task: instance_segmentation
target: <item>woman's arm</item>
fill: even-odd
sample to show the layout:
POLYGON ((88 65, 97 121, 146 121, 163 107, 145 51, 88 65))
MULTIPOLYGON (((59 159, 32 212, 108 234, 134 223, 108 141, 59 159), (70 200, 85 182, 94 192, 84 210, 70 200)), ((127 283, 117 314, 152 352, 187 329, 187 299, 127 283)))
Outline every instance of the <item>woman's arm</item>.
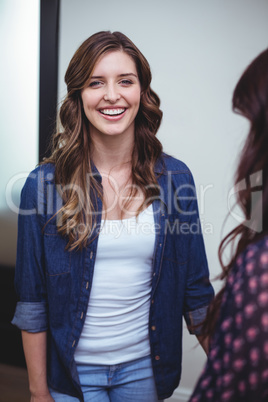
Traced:
POLYGON ((54 400, 50 395, 47 383, 46 363, 46 355, 47 333, 45 332, 32 333, 24 331, 22 331, 22 335, 23 347, 27 366, 29 382, 29 387, 31 395, 31 402, 53 402, 54 400))

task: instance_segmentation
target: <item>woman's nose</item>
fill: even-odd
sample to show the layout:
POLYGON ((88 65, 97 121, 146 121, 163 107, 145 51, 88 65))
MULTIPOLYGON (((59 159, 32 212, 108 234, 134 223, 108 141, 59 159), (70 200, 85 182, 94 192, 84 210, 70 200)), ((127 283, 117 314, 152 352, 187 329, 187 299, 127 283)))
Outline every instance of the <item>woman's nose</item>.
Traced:
POLYGON ((108 87, 107 85, 107 90, 105 95, 104 96, 104 100, 109 102, 114 103, 118 100, 120 99, 120 93, 119 93, 117 88, 113 85, 109 85, 108 87))

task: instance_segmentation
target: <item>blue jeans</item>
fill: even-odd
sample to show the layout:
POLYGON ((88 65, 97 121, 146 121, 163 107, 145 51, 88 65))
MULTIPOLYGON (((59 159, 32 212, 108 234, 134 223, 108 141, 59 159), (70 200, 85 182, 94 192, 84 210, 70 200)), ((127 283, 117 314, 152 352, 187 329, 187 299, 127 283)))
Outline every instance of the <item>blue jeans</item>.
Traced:
MULTIPOLYGON (((108 366, 104 365, 77 365, 80 382, 84 397, 84 402, 159 402, 157 396, 150 355, 143 358, 126 363, 108 366)), ((56 402, 80 402, 77 398, 62 394, 50 389, 51 395, 56 402)))

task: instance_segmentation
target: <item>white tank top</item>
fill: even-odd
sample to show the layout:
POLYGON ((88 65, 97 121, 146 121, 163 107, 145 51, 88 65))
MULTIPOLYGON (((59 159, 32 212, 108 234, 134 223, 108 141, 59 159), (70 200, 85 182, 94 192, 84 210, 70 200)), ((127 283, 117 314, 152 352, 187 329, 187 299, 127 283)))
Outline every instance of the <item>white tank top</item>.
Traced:
POLYGON ((148 326, 152 277, 152 263, 155 239, 155 228, 152 204, 139 214, 138 218, 134 217, 127 219, 102 221, 102 227, 99 237, 91 292, 85 321, 80 339, 75 352, 75 361, 79 364, 94 364, 107 365, 118 364, 150 355, 150 350, 148 326))

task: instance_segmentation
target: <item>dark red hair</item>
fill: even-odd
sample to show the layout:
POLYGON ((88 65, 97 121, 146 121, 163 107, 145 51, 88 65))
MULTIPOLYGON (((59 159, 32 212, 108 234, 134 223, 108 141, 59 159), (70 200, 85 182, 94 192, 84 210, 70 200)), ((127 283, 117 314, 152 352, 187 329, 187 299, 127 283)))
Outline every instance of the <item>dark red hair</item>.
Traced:
MULTIPOLYGON (((243 189, 237 192, 237 203, 241 208, 244 214, 245 220, 230 232, 222 241, 219 247, 219 257, 222 268, 222 273, 220 276, 225 282, 239 254, 251 243, 256 241, 263 236, 268 233, 268 177, 267 173, 268 165, 268 48, 254 59, 244 72, 238 82, 234 90, 232 101, 233 111, 240 114, 248 119, 250 123, 250 129, 244 146, 241 154, 235 177, 235 185, 243 183, 243 189), (228 264, 224 264, 223 259, 223 255, 224 251, 229 244, 233 245, 233 254, 228 264), (251 197, 254 191, 256 197, 251 197)), ((223 294, 225 289, 225 284, 222 289, 215 298, 209 309, 208 314, 203 327, 203 333, 204 337, 212 335, 214 330, 220 307, 223 294)))

